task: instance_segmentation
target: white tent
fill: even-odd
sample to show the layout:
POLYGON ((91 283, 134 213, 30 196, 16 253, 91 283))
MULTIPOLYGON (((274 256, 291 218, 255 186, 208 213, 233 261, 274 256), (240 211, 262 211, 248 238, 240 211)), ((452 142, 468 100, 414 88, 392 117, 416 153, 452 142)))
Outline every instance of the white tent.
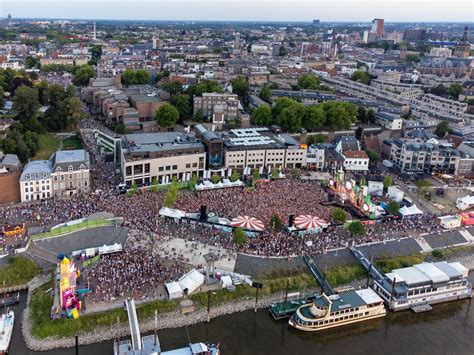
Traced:
POLYGON ((232 286, 232 280, 230 276, 222 276, 221 279, 221 284, 223 289, 228 288, 230 286, 232 286))
POLYGON ((190 294, 198 288, 204 283, 204 275, 199 272, 195 269, 193 269, 179 279, 178 282, 182 290, 187 290, 187 293, 190 294))
POLYGON ((173 299, 180 298, 183 296, 183 292, 181 288, 179 283, 175 281, 167 283, 166 282, 165 287, 167 292, 169 296, 169 299, 173 299))
POLYGON ((421 214, 423 214, 423 213, 414 203, 413 205, 409 207, 403 206, 399 211, 400 214, 404 217, 421 214))
POLYGON ((98 248, 98 251, 100 255, 104 254, 108 254, 122 251, 122 244, 116 243, 112 245, 105 245, 101 247, 98 248))
POLYGON ((470 206, 474 205, 474 196, 470 196, 468 195, 461 198, 458 198, 456 201, 456 207, 461 210, 465 210, 469 208, 470 208, 470 206))
POLYGON ((159 215, 162 216, 172 218, 180 219, 186 215, 187 214, 183 211, 176 209, 171 209, 166 207, 162 207, 159 211, 159 215))

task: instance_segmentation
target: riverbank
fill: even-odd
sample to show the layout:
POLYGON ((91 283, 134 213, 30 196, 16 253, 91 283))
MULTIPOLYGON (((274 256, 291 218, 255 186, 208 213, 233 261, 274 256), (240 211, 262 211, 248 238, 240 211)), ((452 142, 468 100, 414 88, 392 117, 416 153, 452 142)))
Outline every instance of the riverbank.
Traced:
MULTIPOLYGON (((31 307, 28 306, 24 311, 22 319, 22 333, 26 344, 29 349, 39 351, 43 351, 58 348, 68 348, 75 346, 75 338, 72 336, 62 338, 52 337, 40 338, 33 336, 33 324, 31 312, 31 307)), ((202 302, 195 302, 196 306, 202 306, 192 313, 184 315, 177 310, 160 314, 158 320, 157 329, 162 329, 177 328, 194 325, 199 323, 206 322, 208 316, 207 311, 202 302)), ((118 336, 125 337, 130 335, 128 323, 125 319, 121 319, 121 324, 111 323, 106 326, 99 326, 92 331, 88 332, 78 332, 79 336, 79 341, 81 345, 97 343, 113 339, 118 336)), ((236 299, 226 299, 227 303, 217 304, 213 303, 210 314, 210 319, 235 313, 246 311, 255 307, 255 298, 246 293, 244 297, 236 299)), ((472 270, 474 269, 474 250, 471 248, 455 251, 446 258, 450 261, 459 261, 472 270)), ((265 308, 275 302, 282 300, 283 296, 281 290, 262 297, 258 300, 257 308, 265 308)), ((155 329, 155 323, 153 317, 140 321, 140 329, 142 333, 150 332, 155 329)), ((362 286, 366 280, 355 280, 349 283, 353 287, 362 286)), ((394 267, 398 263, 402 264, 407 261, 398 257, 396 263, 392 260, 394 267)), ((426 254, 421 257, 426 260, 434 258, 431 254, 426 254)), ((312 289, 307 289, 306 292, 317 291, 317 286, 312 289)), ((28 305, 30 304, 31 292, 28 292, 28 305)), ((429 261, 440 261, 438 259, 429 261)))

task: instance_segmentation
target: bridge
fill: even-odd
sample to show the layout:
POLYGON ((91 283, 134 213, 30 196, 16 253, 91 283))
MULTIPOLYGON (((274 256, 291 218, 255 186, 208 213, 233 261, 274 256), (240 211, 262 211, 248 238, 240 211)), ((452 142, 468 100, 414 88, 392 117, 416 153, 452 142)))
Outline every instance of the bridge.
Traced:
POLYGON ((313 259, 309 256, 306 255, 302 257, 302 258, 312 274, 321 286, 323 292, 327 295, 331 295, 335 294, 335 292, 327 281, 325 277, 314 263, 313 259))
POLYGON ((361 251, 353 246, 350 246, 349 248, 359 262, 371 277, 376 280, 380 282, 381 284, 384 279, 384 275, 382 275, 375 265, 369 261, 361 251))
POLYGON ((135 304, 133 299, 127 298, 125 302, 129 321, 131 337, 132 345, 132 351, 138 351, 142 350, 142 344, 137 315, 136 310, 135 304))

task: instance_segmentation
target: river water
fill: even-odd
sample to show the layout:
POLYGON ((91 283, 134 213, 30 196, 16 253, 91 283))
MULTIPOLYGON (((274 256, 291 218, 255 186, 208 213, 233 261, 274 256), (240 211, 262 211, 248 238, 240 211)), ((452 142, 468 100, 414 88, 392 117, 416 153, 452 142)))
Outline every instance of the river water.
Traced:
MULTIPOLYGON (((286 321, 274 321, 267 310, 261 310, 256 313, 248 311, 214 319, 208 324, 201 324, 186 328, 163 330, 158 332, 163 351, 184 346, 188 341, 188 334, 192 342, 205 341, 220 342, 222 354, 272 354, 396 354, 474 354, 474 307, 472 299, 433 306, 433 311, 420 314, 415 314, 409 311, 398 313, 389 312, 384 319, 362 323, 350 327, 316 333, 299 332, 289 327, 286 321)), ((25 307, 26 294, 22 294, 22 299, 20 304, 13 308, 17 317, 10 351, 11 355, 35 354, 52 355, 75 355, 75 349, 60 349, 41 353, 27 350, 22 339, 19 318, 21 310, 25 307)), ((112 354, 112 340, 104 343, 79 347, 79 354, 93 355, 98 354, 112 354)))

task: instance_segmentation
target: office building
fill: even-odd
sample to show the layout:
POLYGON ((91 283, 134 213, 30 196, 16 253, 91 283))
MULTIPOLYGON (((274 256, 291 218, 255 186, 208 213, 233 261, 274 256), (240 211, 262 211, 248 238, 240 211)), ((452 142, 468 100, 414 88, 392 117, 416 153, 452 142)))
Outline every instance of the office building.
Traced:
POLYGON ((202 177, 205 166, 206 155, 203 143, 194 136, 175 132, 168 132, 164 133, 155 133, 127 134, 122 137, 121 146, 121 162, 122 178, 124 182, 130 185, 134 183, 141 185, 151 183, 155 178, 160 184, 169 183, 175 178, 179 181, 189 181, 194 174, 197 177, 202 177))
POLYGON ((373 20, 372 21, 372 26, 370 32, 375 34, 376 38, 378 39, 382 37, 383 37, 384 31, 384 19, 375 19, 373 20))
POLYGON ((245 168, 256 169, 289 168, 287 169, 300 168, 306 166, 307 157, 306 154, 306 148, 301 147, 299 143, 288 134, 278 134, 265 127, 250 128, 234 129, 229 131, 224 140, 224 147, 223 158, 225 168, 231 168, 242 172, 245 168))

